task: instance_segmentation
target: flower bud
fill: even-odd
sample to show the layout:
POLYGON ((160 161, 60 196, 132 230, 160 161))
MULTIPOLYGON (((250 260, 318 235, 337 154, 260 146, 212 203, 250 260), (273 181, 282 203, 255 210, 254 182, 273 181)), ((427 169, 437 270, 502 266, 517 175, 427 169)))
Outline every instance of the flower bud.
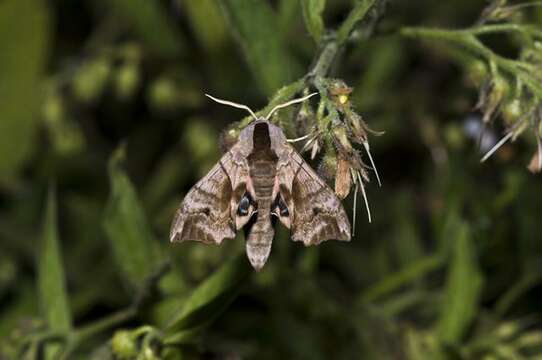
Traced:
POLYGON ((523 115, 523 111, 521 101, 518 99, 513 99, 505 104, 502 109, 502 117, 506 125, 509 126, 513 125, 523 115))
POLYGON ((134 96, 135 93, 138 89, 141 81, 141 77, 139 68, 137 62, 128 62, 120 67, 118 71, 115 75, 115 89, 117 94, 120 99, 125 100, 129 99, 134 96))
POLYGON ((103 57, 92 60, 80 67, 73 79, 73 83, 72 84, 75 97, 82 102, 87 103, 91 103, 101 96, 109 80, 111 71, 111 64, 108 58, 103 57))
POLYGON ((478 60, 470 62, 467 68, 467 81, 471 84, 475 86, 480 86, 483 82, 487 75, 487 68, 484 62, 478 60))
POLYGON ((350 86, 349 88, 344 81, 338 79, 334 79, 329 82, 328 87, 329 93, 332 100, 339 109, 342 109, 349 106, 349 96, 353 90, 350 86))
POLYGON ((137 345, 136 340, 130 331, 122 330, 115 332, 111 342, 112 351, 115 356, 120 359, 127 359, 134 358, 138 353, 137 345))

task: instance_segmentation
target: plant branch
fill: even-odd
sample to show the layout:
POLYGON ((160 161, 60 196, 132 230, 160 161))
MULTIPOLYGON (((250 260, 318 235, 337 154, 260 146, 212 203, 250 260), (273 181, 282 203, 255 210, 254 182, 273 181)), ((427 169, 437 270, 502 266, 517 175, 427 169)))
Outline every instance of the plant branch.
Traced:
POLYGON ((445 41, 464 48, 475 55, 495 64, 503 71, 508 74, 515 77, 519 80, 537 97, 542 99, 542 84, 525 71, 526 63, 521 61, 509 59, 498 55, 480 41, 475 35, 485 32, 505 31, 512 31, 512 27, 508 27, 493 25, 487 25, 465 30, 448 30, 418 27, 409 27, 401 29, 401 34, 410 37, 445 41))
POLYGON ((156 287, 160 280, 164 276, 170 271, 171 267, 170 263, 166 262, 160 266, 157 270, 146 279, 135 297, 133 302, 130 306, 87 325, 77 329, 67 337, 67 345, 62 355, 61 359, 69 359, 74 350, 85 340, 132 319, 139 313, 140 309, 146 305, 151 298, 155 297, 156 293, 156 287))
POLYGON ((348 39, 351 33, 354 29, 358 22, 364 19, 369 11, 379 0, 359 0, 356 4, 343 23, 342 23, 337 32, 337 42, 339 46, 342 46, 348 39))

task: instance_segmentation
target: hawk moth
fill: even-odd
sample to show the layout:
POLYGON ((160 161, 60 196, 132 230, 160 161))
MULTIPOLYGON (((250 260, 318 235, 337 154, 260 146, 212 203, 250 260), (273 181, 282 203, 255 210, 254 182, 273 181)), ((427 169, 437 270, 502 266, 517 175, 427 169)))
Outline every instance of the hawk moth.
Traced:
POLYGON ((171 226, 170 237, 171 242, 178 241, 194 240, 209 244, 221 244, 224 239, 232 239, 242 227, 245 231, 247 256, 251 264, 256 270, 260 270, 266 262, 270 252, 275 230, 274 226, 277 219, 286 227, 291 230, 292 241, 302 241, 306 246, 318 244, 323 241, 331 239, 349 241, 351 237, 348 218, 340 201, 329 187, 303 159, 288 142, 281 128, 268 121, 271 116, 277 109, 308 99, 312 94, 303 98, 294 100, 276 107, 264 118, 258 117, 247 106, 218 99, 208 96, 218 102, 248 110, 255 120, 241 131, 237 141, 222 157, 218 162, 187 194, 177 211, 171 226))

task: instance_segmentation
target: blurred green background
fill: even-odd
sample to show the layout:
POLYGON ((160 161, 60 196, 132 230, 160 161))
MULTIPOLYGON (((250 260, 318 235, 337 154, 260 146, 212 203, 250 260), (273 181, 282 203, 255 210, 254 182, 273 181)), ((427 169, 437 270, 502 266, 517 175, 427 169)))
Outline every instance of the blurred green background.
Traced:
MULTIPOLYGON (((536 138, 530 130, 482 164, 474 125, 480 126, 480 112, 474 109, 486 68, 472 56, 441 41, 421 42, 400 34, 405 25, 468 29, 488 7, 487 1, 381 1, 370 19, 361 21, 333 63, 329 76, 340 78, 355 89, 349 100, 373 130, 385 131, 384 136, 370 137, 372 153, 384 183, 380 189, 374 180, 366 186, 374 221, 368 224, 363 205, 358 204, 356 237, 349 243, 331 241, 310 249, 289 240, 286 230, 279 229, 268 264, 257 274, 248 265, 241 236, 218 247, 195 243, 169 244, 168 231, 175 210, 186 192, 220 158, 219 132, 247 114, 209 101, 203 92, 261 109, 280 88, 307 74, 329 30, 339 28, 352 10, 372 1, 326 0, 84 0, 2 0, 0 8, 0 359, 61 359, 255 358, 262 359, 542 359, 542 238, 540 227, 542 208, 541 177, 525 169, 536 147, 536 138)), ((533 34, 490 33, 482 40, 501 57, 514 58, 526 48, 542 59, 542 10, 533 5, 503 21, 532 26, 533 34)), ((494 142, 502 136, 506 121, 497 120, 486 127, 494 142)), ((343 202, 351 214, 352 195, 343 202)), ((534 77, 532 88, 540 86, 540 77, 534 77)))

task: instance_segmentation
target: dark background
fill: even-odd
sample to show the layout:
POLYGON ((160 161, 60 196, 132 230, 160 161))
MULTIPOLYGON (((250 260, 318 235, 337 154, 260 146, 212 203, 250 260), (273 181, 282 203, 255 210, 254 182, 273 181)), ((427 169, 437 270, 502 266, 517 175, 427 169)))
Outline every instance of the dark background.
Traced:
MULTIPOLYGON (((476 133, 465 129, 480 126, 481 112, 474 109, 486 74, 471 57, 441 41, 425 42, 400 35, 404 26, 472 27, 488 3, 466 0, 440 2, 425 0, 388 2, 378 24, 363 22, 334 62, 330 74, 355 88, 349 100, 371 129, 385 132, 384 136, 370 136, 371 150, 384 184, 379 188, 374 178, 366 187, 374 220, 369 225, 363 203, 358 203, 356 237, 349 243, 331 241, 310 249, 290 241, 284 228, 278 231, 268 263, 259 274, 248 267, 242 236, 217 247, 197 243, 169 244, 168 231, 175 210, 189 188, 220 158, 219 132, 247 114, 205 99, 204 92, 261 109, 277 90, 307 73, 319 50, 305 26, 300 1, 202 0, 115 0, 85 1, 5 0, 0 2, 0 339, 0 358, 136 358, 226 358, 510 359, 537 358, 541 351, 542 193, 539 176, 526 169, 537 144, 531 128, 481 165, 476 133)), ((498 54, 514 59, 526 45, 521 37, 498 32, 481 39, 498 54)), ((335 0, 327 2, 323 19, 328 30, 338 28, 357 1, 335 0)), ((506 21, 540 27, 542 10, 533 6, 506 21)), ((490 145, 502 137, 506 122, 498 116, 487 128, 490 145)), ((350 215, 352 195, 343 202, 350 215)))

